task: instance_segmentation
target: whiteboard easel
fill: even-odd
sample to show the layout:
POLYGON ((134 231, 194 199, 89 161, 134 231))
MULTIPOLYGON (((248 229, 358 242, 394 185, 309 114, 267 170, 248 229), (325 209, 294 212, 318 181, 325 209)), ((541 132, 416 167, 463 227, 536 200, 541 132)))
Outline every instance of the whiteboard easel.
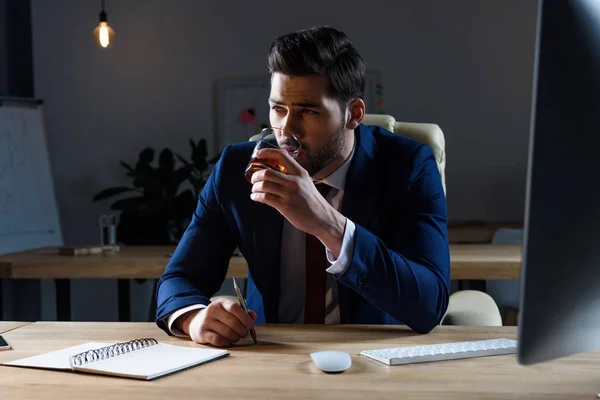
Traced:
POLYGON ((47 148, 43 114, 43 101, 34 99, 0 98, 0 254, 8 253, 49 246, 61 246, 63 242, 58 210, 47 148))

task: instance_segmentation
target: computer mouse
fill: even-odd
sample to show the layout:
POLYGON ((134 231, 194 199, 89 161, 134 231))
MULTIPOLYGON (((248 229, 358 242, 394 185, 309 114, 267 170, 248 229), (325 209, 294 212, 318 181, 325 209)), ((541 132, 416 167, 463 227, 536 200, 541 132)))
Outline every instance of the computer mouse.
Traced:
POLYGON ((325 372, 332 373, 342 372, 350 368, 352 363, 351 357, 347 352, 339 351, 322 351, 318 352, 314 352, 310 354, 311 358, 314 363, 316 367, 325 372))

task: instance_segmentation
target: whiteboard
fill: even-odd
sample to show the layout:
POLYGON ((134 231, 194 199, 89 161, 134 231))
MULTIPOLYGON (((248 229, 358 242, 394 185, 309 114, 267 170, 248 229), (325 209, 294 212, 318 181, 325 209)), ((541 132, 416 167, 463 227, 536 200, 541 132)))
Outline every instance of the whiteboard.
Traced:
POLYGON ((246 141, 252 136, 259 132, 262 124, 269 126, 269 107, 268 100, 270 92, 270 86, 269 75, 239 78, 228 78, 217 81, 217 135, 215 143, 215 153, 221 152, 226 145, 246 141), (246 123, 240 118, 240 114, 247 109, 253 109, 256 114, 255 123, 246 123))
POLYGON ((0 254, 48 246, 62 246, 62 236, 45 135, 42 102, 38 101, 0 98, 0 254))

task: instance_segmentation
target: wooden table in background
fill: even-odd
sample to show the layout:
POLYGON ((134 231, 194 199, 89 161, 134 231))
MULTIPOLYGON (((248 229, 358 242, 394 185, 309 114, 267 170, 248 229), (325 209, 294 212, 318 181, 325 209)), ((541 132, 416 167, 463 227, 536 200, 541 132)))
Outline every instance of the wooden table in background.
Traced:
MULTIPOLYGON (((56 297, 57 319, 61 321, 70 321, 70 279, 118 279, 119 309, 119 321, 130 321, 130 298, 129 279, 158 279, 163 272, 169 259, 169 255, 174 251, 175 246, 130 246, 121 248, 119 252, 113 254, 99 255, 82 255, 78 256, 60 255, 58 246, 31 250, 0 256, 0 278, 17 279, 54 279, 56 287, 56 297)), ((247 265, 243 257, 232 257, 227 277, 245 277, 247 265)))
MULTIPOLYGON (((129 287, 129 279, 158 279, 164 271, 170 255, 174 250, 174 246, 128 246, 114 254, 104 255, 68 256, 58 254, 58 248, 44 248, 0 256, 0 278, 21 279, 54 279, 56 284, 57 307, 58 319, 62 321, 70 320, 70 290, 69 279, 119 279, 119 321, 128 321, 130 312, 129 287)), ((450 244, 451 279, 461 280, 519 279, 521 262, 521 245, 462 244, 450 244)), ((227 277, 247 278, 247 263, 243 257, 233 256, 230 261, 227 277)))
POLYGON ((479 221, 467 220, 463 221, 457 220, 451 220, 448 224, 448 239, 450 243, 466 243, 470 244, 479 243, 479 244, 492 242, 494 235, 498 230, 503 228, 522 229, 524 225, 523 221, 479 221))
MULTIPOLYGON (((174 251, 173 247, 130 246, 121 248, 119 252, 109 255, 64 256, 58 254, 58 248, 44 248, 0 256, 0 278, 31 279, 156 279, 161 276, 169 259, 167 255, 174 251)), ((452 279, 520 279, 521 252, 521 245, 450 244, 451 272, 452 279)), ((227 277, 247 278, 247 263, 243 257, 233 256, 230 261, 227 277)))
MULTIPOLYGON (((196 398, 251 399, 278 398, 313 399, 394 399, 404 398, 427 399, 489 399, 528 398, 550 399, 594 398, 600 387, 600 352, 581 354, 533 366, 520 366, 515 355, 507 355, 396 366, 388 366, 359 355, 360 350, 497 338, 516 338, 516 327, 479 327, 439 326, 427 335, 416 334, 402 326, 334 325, 258 325, 256 329, 259 345, 253 345, 247 338, 229 349, 231 356, 150 382, 67 372, 0 366, 0 383, 2 399, 74 398, 97 399, 123 398, 134 399, 196 398), (351 353, 352 368, 340 374, 325 374, 314 367, 309 353, 322 350, 339 350, 351 353)), ((142 337, 153 337, 162 342, 184 346, 198 346, 190 341, 168 336, 152 323, 133 323, 40 322, 8 332, 5 336, 15 349, 0 353, 0 363, 93 341, 114 343, 142 337)))
POLYGON ((513 280, 520 279, 522 258, 522 245, 468 244, 450 244, 451 273, 451 278, 458 280, 513 280))
POLYGON ((26 325, 31 324, 31 322, 24 322, 0 321, 0 334, 19 328, 26 325))

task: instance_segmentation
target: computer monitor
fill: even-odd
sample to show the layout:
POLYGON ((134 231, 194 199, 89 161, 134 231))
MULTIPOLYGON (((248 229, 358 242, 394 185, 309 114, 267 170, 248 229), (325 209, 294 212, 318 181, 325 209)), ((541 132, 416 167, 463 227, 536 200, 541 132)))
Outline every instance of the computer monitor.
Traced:
POLYGON ((536 58, 524 232, 520 311, 518 333, 519 342, 517 354, 519 363, 527 365, 600 348, 600 0, 550 0, 539 2, 536 58))

